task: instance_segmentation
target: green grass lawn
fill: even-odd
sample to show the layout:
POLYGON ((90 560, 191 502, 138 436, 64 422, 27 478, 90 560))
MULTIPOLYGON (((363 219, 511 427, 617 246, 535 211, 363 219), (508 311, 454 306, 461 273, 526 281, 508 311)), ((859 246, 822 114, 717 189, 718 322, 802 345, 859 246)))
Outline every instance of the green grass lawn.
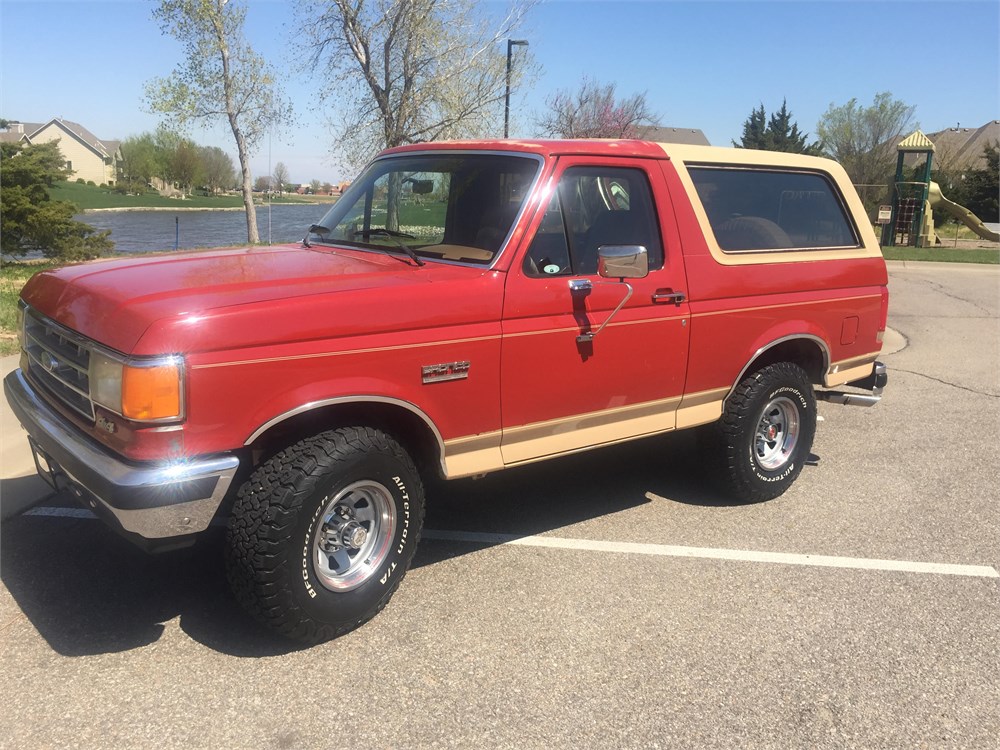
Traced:
POLYGON ((0 357, 15 353, 19 350, 16 338, 16 312, 20 291, 29 278, 38 271, 54 267, 52 263, 5 262, 0 270, 0 357))
POLYGON ((991 264, 1000 264, 1000 249, 994 248, 951 248, 944 246, 929 248, 897 247, 886 247, 882 249, 885 260, 891 260, 945 262, 991 264))

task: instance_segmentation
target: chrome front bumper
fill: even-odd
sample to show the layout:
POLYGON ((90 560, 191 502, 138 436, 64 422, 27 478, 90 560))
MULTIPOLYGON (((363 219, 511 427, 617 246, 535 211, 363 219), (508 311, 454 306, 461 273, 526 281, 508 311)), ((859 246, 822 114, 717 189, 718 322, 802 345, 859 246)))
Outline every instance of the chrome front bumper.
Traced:
POLYGON ((240 465, 237 456, 198 457, 184 460, 149 464, 133 464, 125 462, 79 432, 41 398, 19 369, 4 379, 5 395, 15 415, 28 434, 40 475, 54 487, 68 489, 84 504, 114 526, 143 540, 160 540, 188 536, 207 529, 221 504, 240 465))

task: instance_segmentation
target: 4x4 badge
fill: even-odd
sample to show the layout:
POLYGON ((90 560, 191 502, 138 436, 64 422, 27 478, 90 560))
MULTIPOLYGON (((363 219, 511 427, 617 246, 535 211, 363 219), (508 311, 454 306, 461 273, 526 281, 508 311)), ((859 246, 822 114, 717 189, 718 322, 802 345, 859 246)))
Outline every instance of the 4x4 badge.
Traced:
POLYGON ((460 361, 424 366, 422 368, 422 382, 425 384, 429 383, 463 379, 468 378, 470 367, 470 361, 460 361))

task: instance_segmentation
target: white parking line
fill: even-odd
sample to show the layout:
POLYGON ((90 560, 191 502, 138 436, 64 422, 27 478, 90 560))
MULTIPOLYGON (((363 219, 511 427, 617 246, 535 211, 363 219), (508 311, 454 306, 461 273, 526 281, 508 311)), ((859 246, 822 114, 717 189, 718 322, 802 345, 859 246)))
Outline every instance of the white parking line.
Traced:
POLYGON ((915 573, 1000 578, 1000 573, 990 566, 982 566, 810 555, 636 543, 599 541, 545 536, 521 536, 467 532, 424 530, 422 537, 429 539, 496 545, 527 546, 602 552, 772 563, 791 565, 894 571, 915 573))
MULTIPOLYGON (((596 552, 723 560, 805 566, 839 568, 987 578, 1000 578, 1000 573, 991 566, 983 566, 799 554, 653 544, 618 542, 544 536, 522 536, 502 534, 425 529, 421 535, 425 539, 502 546, 523 546, 596 552)), ((28 511, 23 515, 85 519, 96 519, 96 515, 86 509, 37 507, 28 511)))

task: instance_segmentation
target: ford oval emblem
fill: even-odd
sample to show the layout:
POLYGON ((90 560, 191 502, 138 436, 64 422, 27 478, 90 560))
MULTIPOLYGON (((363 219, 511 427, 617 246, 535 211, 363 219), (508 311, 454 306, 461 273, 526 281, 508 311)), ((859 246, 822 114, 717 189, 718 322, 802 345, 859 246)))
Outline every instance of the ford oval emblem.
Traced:
POLYGON ((56 357, 47 352, 42 352, 39 358, 39 362, 43 369, 51 373, 59 367, 60 363, 56 357))

